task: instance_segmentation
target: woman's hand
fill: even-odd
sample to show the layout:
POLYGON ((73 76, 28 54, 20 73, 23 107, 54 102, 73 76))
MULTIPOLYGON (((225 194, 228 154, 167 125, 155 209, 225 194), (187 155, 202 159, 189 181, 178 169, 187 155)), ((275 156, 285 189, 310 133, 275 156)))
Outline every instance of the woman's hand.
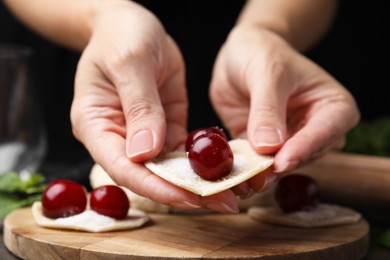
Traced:
MULTIPOLYGON (((341 148, 345 140, 345 134, 359 121, 359 111, 352 96, 343 86, 321 68, 292 48, 286 41, 276 34, 270 31, 256 26, 244 25, 238 25, 230 34, 217 59, 214 70, 210 94, 214 107, 232 136, 247 138, 258 153, 265 154, 275 154, 274 172, 288 172, 331 149, 341 148)), ((233 189, 238 196, 247 197, 254 191, 260 191, 270 186, 276 179, 276 173, 270 172, 259 175, 233 189)))
POLYGON ((96 162, 102 166, 117 184, 127 187, 134 192, 158 202, 172 206, 186 209, 204 207, 223 212, 237 212, 236 198, 230 190, 214 196, 203 198, 170 184, 145 168, 142 162, 156 156, 163 150, 173 150, 184 143, 186 138, 187 102, 184 73, 184 65, 180 52, 173 40, 169 37, 156 17, 142 7, 128 1, 102 1, 92 25, 92 36, 79 62, 75 83, 75 93, 71 113, 71 118, 75 136, 85 145, 96 162))

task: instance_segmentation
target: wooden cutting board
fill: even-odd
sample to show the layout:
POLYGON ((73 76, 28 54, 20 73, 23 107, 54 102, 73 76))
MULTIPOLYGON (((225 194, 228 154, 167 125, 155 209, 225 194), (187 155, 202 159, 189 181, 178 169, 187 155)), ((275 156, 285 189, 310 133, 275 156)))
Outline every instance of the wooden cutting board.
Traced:
POLYGON ((91 233, 48 229, 37 226, 34 221, 29 208, 25 208, 14 211, 7 216, 4 222, 4 241, 7 248, 17 256, 26 259, 147 259, 151 258, 164 259, 298 259, 361 259, 368 250, 368 240, 369 224, 363 219, 355 224, 333 227, 306 229, 275 226, 255 221, 249 218, 246 214, 226 215, 215 214, 205 215, 167 215, 151 214, 152 221, 145 226, 135 230, 128 231, 101 233, 91 233))

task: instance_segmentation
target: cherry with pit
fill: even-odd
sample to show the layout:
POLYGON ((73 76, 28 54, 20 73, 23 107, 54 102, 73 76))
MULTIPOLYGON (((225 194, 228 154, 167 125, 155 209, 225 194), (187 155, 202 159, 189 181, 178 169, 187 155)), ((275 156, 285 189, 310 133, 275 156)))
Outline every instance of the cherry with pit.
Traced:
POLYGON ((190 133, 187 138, 186 142, 185 147, 186 152, 188 152, 191 146, 198 137, 205 134, 212 133, 219 135, 225 139, 226 140, 228 140, 227 136, 222 128, 220 128, 216 126, 212 126, 210 127, 206 127, 197 129, 191 132, 190 133))
POLYGON ((57 180, 50 183, 43 192, 42 199, 43 214, 47 217, 52 218, 69 217, 80 213, 84 211, 87 205, 87 191, 83 186, 76 182, 69 180, 57 180))
MULTIPOLYGON (((86 209, 88 200, 87 197, 87 191, 84 186, 76 182, 69 180, 61 179, 52 182, 47 186, 42 196, 42 209, 43 213, 46 217, 56 219, 54 218, 68 217, 82 213, 86 209)), ((127 216, 130 206, 130 202, 125 192, 120 187, 113 185, 107 185, 96 188, 91 192, 90 203, 91 209, 100 214, 117 219, 123 219, 127 216)))
POLYGON ((233 154, 226 137, 223 131, 216 127, 211 127, 209 128, 202 128, 192 132, 187 139, 186 146, 189 162, 194 172, 204 179, 210 181, 216 181, 230 174, 233 168, 234 159, 233 154))
POLYGON ((91 209, 95 211, 100 214, 111 217, 117 219, 123 219, 127 216, 130 205, 128 198, 126 194, 120 187, 113 185, 102 186, 97 188, 93 190, 91 194, 90 203, 91 209))
POLYGON ((318 205, 320 196, 318 184, 313 178, 306 175, 296 173, 287 175, 279 180, 275 188, 275 198, 278 204, 284 213, 290 213, 303 210, 308 211, 315 208, 318 205))

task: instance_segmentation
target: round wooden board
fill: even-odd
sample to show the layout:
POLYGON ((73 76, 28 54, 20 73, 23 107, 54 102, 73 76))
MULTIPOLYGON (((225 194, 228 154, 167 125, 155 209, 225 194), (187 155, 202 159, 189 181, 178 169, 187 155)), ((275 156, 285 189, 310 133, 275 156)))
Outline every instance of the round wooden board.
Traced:
POLYGON ((32 216, 30 208, 25 208, 14 211, 7 216, 4 222, 4 241, 7 248, 17 256, 26 259, 127 259, 131 258, 142 259, 156 258, 161 259, 227 259, 231 258, 238 259, 360 259, 366 254, 368 248, 368 240, 369 224, 363 219, 355 224, 333 227, 306 229, 275 226, 255 221, 249 218, 246 214, 228 215, 211 214, 207 215, 163 215, 151 214, 152 221, 139 229, 118 232, 94 233, 48 229, 37 226, 32 216))

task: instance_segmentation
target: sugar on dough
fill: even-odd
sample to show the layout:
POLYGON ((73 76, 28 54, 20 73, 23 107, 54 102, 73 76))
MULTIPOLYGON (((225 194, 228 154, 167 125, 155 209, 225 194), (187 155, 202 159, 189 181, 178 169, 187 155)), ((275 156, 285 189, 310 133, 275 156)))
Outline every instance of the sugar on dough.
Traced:
POLYGON ((174 152, 163 155, 145 163, 146 167, 153 172, 169 182, 201 196, 209 196, 231 188, 247 180, 269 168, 273 163, 273 156, 266 156, 257 154, 251 147, 248 141, 243 139, 235 139, 228 142, 231 148, 234 156, 234 163, 232 172, 228 176, 216 181, 208 181, 198 176, 191 168, 188 158, 184 152, 174 152))
POLYGON ((125 230, 134 229, 139 227, 143 225, 149 221, 149 216, 144 212, 137 209, 130 209, 126 218, 122 220, 117 220, 97 213, 91 209, 87 209, 79 214, 68 217, 52 219, 44 216, 42 209, 42 202, 35 202, 32 207, 32 212, 34 219, 38 225, 46 228, 65 229, 77 230, 89 232, 104 232, 118 230, 125 230))
MULTIPOLYGON (((236 185, 260 173, 265 170, 273 164, 273 156, 263 156, 256 153, 251 147, 247 140, 240 139, 228 141, 234 155, 235 162, 233 172, 224 179, 216 182, 207 181, 200 178, 191 168, 184 152, 174 152, 168 153, 145 163, 145 164, 151 171, 172 183, 183 188, 200 195, 206 196, 220 192, 236 185)), ((204 209, 188 210, 183 210, 167 206, 137 195, 125 187, 120 187, 125 191, 129 198, 133 208, 137 208, 150 213, 202 213, 210 211, 204 209)), ((101 186, 115 183, 99 164, 95 164, 92 168, 89 176, 91 186, 94 188, 101 186)), ((264 199, 262 195, 258 194, 247 200, 239 200, 239 205, 242 210, 246 210, 250 206, 263 203, 264 199)))
POLYGON ((332 204, 320 203, 316 208, 306 211, 299 211, 286 214, 277 206, 271 207, 265 207, 253 206, 248 209, 248 215, 253 219, 279 225, 296 227, 309 228, 330 226, 352 224, 358 222, 361 218, 361 214, 354 210, 347 207, 332 204))

